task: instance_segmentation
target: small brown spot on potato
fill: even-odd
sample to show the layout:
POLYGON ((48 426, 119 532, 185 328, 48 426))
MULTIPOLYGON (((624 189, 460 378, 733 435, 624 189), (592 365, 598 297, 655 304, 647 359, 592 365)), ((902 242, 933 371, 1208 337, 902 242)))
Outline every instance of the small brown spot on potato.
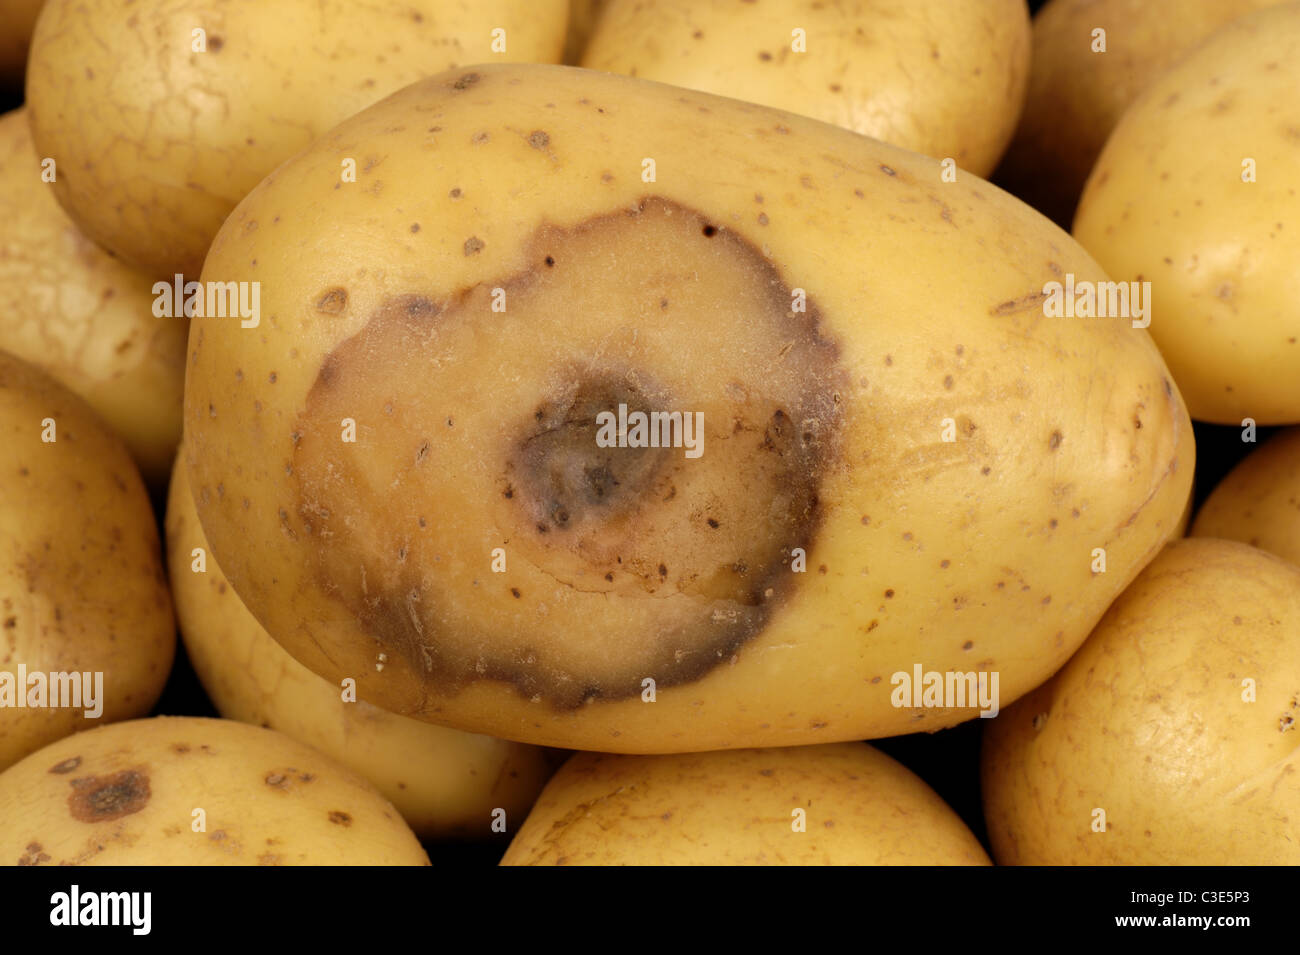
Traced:
POLYGON ((479 237, 472 236, 464 242, 464 256, 470 256, 476 254, 484 247, 485 243, 479 237))
POLYGON ((105 776, 80 777, 69 781, 73 791, 67 796, 70 815, 79 821, 93 823, 112 821, 137 812, 144 808, 151 796, 148 776, 141 767, 105 776))
POLYGON ((1059 430, 1054 430, 1049 437, 1048 445, 1050 449, 1054 451, 1058 449, 1063 439, 1063 436, 1059 430))
POLYGON ((450 84, 451 88, 457 91, 462 91, 468 89, 479 82, 482 77, 477 73, 471 72, 462 75, 450 84))
POLYGON ((329 822, 346 827, 350 827, 353 821, 352 816, 345 812, 335 810, 329 812, 329 822))
POLYGON ((61 761, 50 768, 47 772, 54 774, 65 774, 71 772, 79 767, 82 761, 82 757, 77 756, 61 761))
POLYGON ((335 287, 327 290, 319 296, 315 304, 316 310, 323 313, 335 315, 343 312, 347 305, 348 295, 346 289, 335 287))
POLYGON ((545 131, 539 130, 535 130, 529 134, 528 139, 529 145, 536 149, 546 149, 550 141, 549 136, 545 131))

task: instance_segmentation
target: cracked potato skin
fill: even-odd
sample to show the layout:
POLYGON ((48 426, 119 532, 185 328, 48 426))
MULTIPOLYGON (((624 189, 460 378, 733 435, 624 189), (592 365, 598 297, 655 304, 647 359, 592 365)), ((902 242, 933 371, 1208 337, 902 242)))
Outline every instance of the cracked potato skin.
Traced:
POLYGON ((53 743, 0 774, 0 858, 5 864, 120 866, 147 865, 429 865, 425 851, 395 809, 369 783, 319 753, 276 732, 232 721, 187 717, 156 717, 102 727, 53 743), (197 830, 196 808, 204 810, 203 830, 197 830))
POLYGON ((655 756, 623 756, 594 753, 576 753, 551 780, 502 859, 501 865, 990 865, 986 852, 960 818, 917 776, 885 754, 861 742, 817 746, 655 756), (804 809, 803 831, 795 831, 794 809, 804 809))
POLYGON ((159 697, 170 672, 175 649, 175 628, 154 515, 144 486, 126 449, 83 401, 36 368, 0 350, 0 580, 0 669, 17 677, 19 663, 31 673, 102 673, 102 714, 86 718, 85 707, 0 707, 0 770, 56 739, 102 724, 146 715, 159 697), (53 419, 53 442, 44 441, 47 419, 53 419))
POLYGON ((994 859, 1002 865, 1300 865, 1300 795, 1296 724, 1300 709, 1300 568, 1239 542, 1194 538, 1171 543, 1115 602, 1092 635, 1057 676, 1001 713, 985 730, 982 764, 984 807, 994 859), (1107 832, 1093 832, 1093 811, 1104 808, 1107 832), (1255 681, 1257 700, 1243 702, 1245 679, 1255 681))
POLYGON ((199 273, 209 244, 230 211, 261 178, 340 121, 417 79, 457 65, 493 59, 558 62, 564 49, 567 0, 300 0, 249 3, 236 0, 48 0, 33 37, 26 87, 34 138, 42 155, 56 157, 60 171, 55 195, 88 236, 124 260, 163 280, 180 271, 190 280, 199 273), (492 29, 506 29, 506 52, 492 52, 492 29), (193 29, 206 30, 205 52, 193 52, 193 29))
POLYGON ((765 0, 760 5, 746 0, 609 0, 584 51, 580 65, 730 97, 809 116, 936 158, 952 157, 960 168, 988 177, 1011 138, 1023 105, 1030 68, 1030 20, 1025 0, 910 0, 902 5, 891 0, 765 0), (806 53, 793 50, 792 29, 806 30, 806 53))
POLYGON ((1193 461, 1189 419, 1150 338, 1127 321, 1045 319, 1041 287, 1067 273, 1103 281, 1099 268, 1065 233, 970 175, 940 187, 938 162, 793 114, 619 76, 545 66, 482 66, 430 77, 351 119, 266 180, 236 209, 211 248, 204 280, 263 282, 261 326, 211 318, 192 322, 186 400, 186 461, 202 525, 229 580, 259 622, 303 664, 332 681, 354 677, 361 697, 392 711, 506 739, 617 752, 661 752, 830 742, 941 728, 974 716, 974 709, 909 711, 890 705, 891 674, 922 662, 928 669, 999 670, 1004 703, 1039 684, 1071 655, 1117 594, 1174 531, 1189 494, 1193 461), (705 413, 703 454, 598 454, 586 415, 617 397, 705 413), (338 181, 343 158, 358 159, 358 182, 338 181), (1093 548, 1107 549, 1107 572, 1092 573, 1093 548), (657 160, 657 182, 641 180, 644 157, 657 160), (645 678, 658 683, 656 703, 641 702, 645 678), (794 547, 806 549, 806 573, 794 572, 794 547))
POLYGON ((450 729, 389 713, 362 701, 344 702, 341 690, 299 664, 263 630, 241 602, 209 552, 204 573, 193 572, 193 549, 208 551, 183 466, 176 468, 170 487, 166 519, 169 567, 177 613, 189 659, 211 700, 224 717, 270 728, 308 745, 370 780, 397 809, 419 837, 434 839, 474 838, 489 834, 494 808, 504 809, 508 820, 523 818, 553 769, 553 757, 542 749, 450 729))

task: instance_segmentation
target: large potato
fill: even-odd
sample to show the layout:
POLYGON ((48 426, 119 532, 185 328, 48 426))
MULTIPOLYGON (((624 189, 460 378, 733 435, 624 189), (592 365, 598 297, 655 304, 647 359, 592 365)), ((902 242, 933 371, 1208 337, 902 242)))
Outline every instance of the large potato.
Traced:
POLYGON ((40 160, 32 143, 25 109, 0 115, 0 306, 0 348, 36 365, 89 402, 110 427, 122 437, 150 484, 163 486, 180 437, 185 345, 188 323, 184 318, 157 318, 154 314, 153 282, 147 275, 120 263, 84 236, 54 199, 53 185, 42 182, 40 160))
POLYGON ((1051 0, 1034 16, 1031 67, 1023 115, 995 180, 1068 229, 1082 188, 1110 133, 1133 100, 1153 80, 1228 21, 1251 10, 1277 4, 1282 0, 1051 0), (1099 50, 1095 30, 1104 30, 1105 51, 1099 50))
POLYGON ((388 713, 362 701, 343 702, 343 691, 306 669, 270 638, 242 604, 210 554, 194 506, 185 469, 177 467, 171 484, 166 517, 169 567, 182 634, 190 660, 206 691, 223 716, 271 728, 309 745, 368 779, 394 804, 419 836, 429 838, 491 836, 495 810, 504 810, 507 827, 525 816, 553 767, 543 749, 462 732, 388 713), (196 560, 203 560, 204 570, 195 572, 196 560))
POLYGON ((723 95, 807 115, 935 157, 955 159, 957 165, 985 177, 992 171, 1011 137, 1022 108, 1030 67, 1030 22, 1025 0, 909 0, 857 0, 851 3, 826 3, 821 0, 708 0, 609 0, 583 55, 582 65, 723 95))
POLYGON ((1260 424, 1300 423, 1300 326, 1295 311, 1300 292, 1300 118, 1295 91, 1300 88, 1300 4, 1289 4, 1238 18, 1150 85, 1128 110, 1107 143, 1080 200, 1073 233, 1115 280, 1150 282, 1152 332, 1195 418, 1216 423, 1241 423, 1247 416, 1260 424))
POLYGON ((1205 501, 1197 515, 1191 532, 1192 536, 1220 538, 1241 541, 1300 565, 1300 428, 1289 428, 1278 433, 1240 462, 1220 483, 1205 501))
POLYGON ((262 322, 194 320, 186 400, 186 460, 203 528, 231 584, 272 637, 330 682, 355 677, 361 696, 387 709, 494 736, 585 749, 656 752, 829 742, 940 728, 976 715, 974 707, 895 708, 892 676, 901 671, 997 671, 1004 702, 1039 684, 1068 658, 1113 599, 1173 531, 1188 495, 1193 463, 1187 414, 1149 337, 1129 321, 1044 318, 1042 286, 1062 274, 1105 279, 1081 248, 1039 215, 972 176, 942 184, 939 163, 811 119, 611 74, 542 65, 454 71, 415 85, 350 120, 267 179, 234 212, 212 247, 204 280, 262 283, 262 322), (596 418, 622 405, 636 413, 703 415, 702 447, 679 428, 664 447, 600 447, 596 418), (344 158, 383 157, 356 185, 337 181, 344 158), (657 161, 657 182, 642 181, 643 157, 657 161))
POLYGON ((262 177, 339 121, 417 79, 456 65, 494 60, 559 61, 564 46, 567 0, 277 0, 273 3, 232 0, 138 0, 129 7, 120 0, 49 0, 32 42, 26 92, 40 154, 56 158, 60 172, 55 194, 88 235, 125 260, 168 278, 174 273, 197 276, 209 243, 231 209, 262 177))
POLYGON ((149 711, 167 679, 175 648, 175 630, 153 513, 142 481, 121 441, 107 432, 84 402, 33 367, 0 351, 0 770, 55 739, 108 722, 141 716, 149 711))
POLYGON ((503 858, 502 865, 773 865, 989 865, 987 854, 963 822, 920 778, 882 752, 860 743, 646 757, 575 753, 549 784, 503 858))
POLYGON ((1117 600, 1088 641, 1055 678, 998 716, 987 728, 982 760, 985 812, 995 859, 1002 864, 1171 865, 1300 865, 1300 790, 1296 728, 1300 712, 1300 568, 1237 542, 1191 539, 1172 543, 1117 600))
POLYGON ((233 721, 182 717, 159 717, 107 726, 54 743, 0 774, 0 863, 24 865, 428 865, 427 855, 395 809, 366 781, 317 752, 279 733, 233 721))

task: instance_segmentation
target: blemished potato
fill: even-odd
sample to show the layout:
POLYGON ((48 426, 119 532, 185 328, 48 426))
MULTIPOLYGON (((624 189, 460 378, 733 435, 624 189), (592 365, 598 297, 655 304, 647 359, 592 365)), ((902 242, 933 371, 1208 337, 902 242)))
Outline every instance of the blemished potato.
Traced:
POLYGON ((398 813, 368 782, 316 751, 279 733, 233 721, 188 717, 157 717, 102 727, 53 743, 0 774, 0 862, 11 865, 429 865, 425 852, 398 813))
POLYGON ((187 321, 183 318, 156 318, 152 278, 116 260, 83 235, 54 199, 53 185, 42 181, 40 159, 32 143, 24 108, 0 115, 0 308, 0 348, 38 366, 87 401, 125 443, 150 485, 163 487, 180 437, 187 321))
POLYGON ((1150 338, 1129 321, 1045 319, 1042 286, 1059 274, 1105 279, 1086 253, 1042 217, 972 176, 942 184, 940 163, 807 118, 625 77, 563 67, 517 65, 458 70, 421 82, 349 120, 266 180, 235 210, 211 248, 204 281, 262 282, 261 324, 194 318, 187 380, 185 458, 200 518, 222 570, 258 621, 301 662, 333 683, 354 677, 360 697, 390 710, 477 733, 568 748, 647 753, 805 744, 932 730, 977 716, 974 706, 894 707, 892 675, 906 671, 994 671, 1004 703, 1042 682, 1069 657, 1115 597, 1173 531, 1188 496, 1193 460, 1189 419, 1150 338), (618 406, 630 414, 680 415, 654 448, 634 423, 617 439, 618 406), (337 182, 342 157, 385 156, 354 185, 337 182))
POLYGON ((1237 540, 1279 556, 1300 566, 1300 427, 1280 431, 1241 461, 1214 489, 1197 514, 1191 536, 1237 540))
POLYGON ((1300 568, 1241 543, 1193 538, 1172 543, 1117 600, 1091 637, 1058 675, 994 719, 985 731, 982 769, 985 812, 995 859, 1001 864, 1096 865, 1300 865, 1300 775, 1297 771, 1296 721, 1300 713, 1300 568))
POLYGON ((21 88, 30 41, 36 20, 45 0, 0 0, 0 93, 21 88))
POLYGON ((1252 10, 1277 4, 1283 0, 1049 0, 1034 17, 1031 67, 1023 115, 994 180, 1068 229, 1085 182, 1109 135, 1129 105, 1149 83, 1230 20, 1252 10), (1104 37, 1093 34, 1103 29, 1104 37))
POLYGON ((147 714, 163 689, 175 652, 175 631, 154 516, 142 481, 121 441, 109 433, 82 400, 33 367, 0 350, 0 769, 64 736, 109 722, 147 714))
POLYGON ((1295 316, 1300 295, 1300 121, 1295 112, 1296 89, 1300 89, 1300 3, 1255 12, 1234 21, 1152 83, 1126 113, 1108 141, 1084 190, 1074 225, 1074 235, 1116 281, 1150 283, 1151 330, 1195 419, 1223 424, 1241 424, 1247 417, 1260 425, 1300 423, 1300 325, 1295 316))
POLYGON ((496 810, 503 810, 508 831, 523 819, 552 770, 551 756, 539 748, 458 731, 385 712, 363 701, 343 702, 343 690, 307 670, 271 639, 242 604, 210 554, 196 514, 184 468, 177 468, 170 487, 166 520, 169 568, 182 637, 197 675, 222 716, 275 729, 323 753, 373 782, 421 838, 490 837, 496 810), (200 559, 204 570, 194 571, 200 559))
MULTIPOLYGON (((162 277, 198 275, 209 243, 234 205, 265 175, 339 121, 417 79, 454 66, 483 61, 559 61, 564 48, 567 0, 277 0, 273 3, 232 0, 138 0, 128 12, 119 0, 49 0, 33 38, 26 87, 34 135, 41 155, 55 157, 60 170, 55 195, 90 238, 124 259, 162 277)), ((358 162, 381 162, 382 156, 365 156, 358 162)))
POLYGON ((859 0, 829 4, 819 0, 707 0, 609 0, 583 55, 581 66, 668 83, 799 113, 938 158, 951 158, 963 169, 985 177, 992 171, 1013 133, 1022 108, 1029 74, 1030 22, 1025 0, 909 0, 859 0))
POLYGON ((859 742, 802 747, 653 756, 623 756, 593 753, 575 753, 550 782, 504 856, 503 865, 989 865, 988 856, 965 824, 926 783, 884 753, 859 742))

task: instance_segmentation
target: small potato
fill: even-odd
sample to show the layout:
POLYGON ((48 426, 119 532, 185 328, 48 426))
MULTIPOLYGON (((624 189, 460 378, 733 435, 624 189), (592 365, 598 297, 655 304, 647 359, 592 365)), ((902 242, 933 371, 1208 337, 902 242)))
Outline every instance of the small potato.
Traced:
POLYGON ((1084 190, 1074 224, 1074 235, 1115 281, 1149 283, 1150 330, 1196 420, 1238 425, 1247 417, 1262 425, 1300 423, 1300 267, 1300 118, 1295 95, 1300 86, 1300 3, 1253 12, 1234 21, 1152 83, 1125 114, 1108 141, 1084 190))
POLYGON ((167 680, 175 648, 174 620, 161 560, 156 523, 145 488, 124 446, 79 398, 30 365, 0 351, 0 770, 58 738, 104 723, 142 716, 150 710, 167 680))
POLYGON ((564 765, 549 784, 503 858, 502 865, 773 865, 988 865, 988 856, 960 818, 917 776, 885 754, 861 742, 815 746, 646 757, 578 753, 564 765))
POLYGON ((851 3, 826 3, 821 0, 710 0, 609 0, 583 55, 581 65, 722 95, 814 117, 934 157, 955 159, 956 165, 984 177, 992 171, 1011 137, 1022 107, 1029 73, 1030 22, 1025 0, 908 0, 857 0, 851 3))
POLYGON ((1276 4, 1284 0, 1051 0, 1034 16, 1032 57, 1025 108, 1013 140, 994 180, 1068 229, 1084 184, 1107 138, 1133 100, 1153 80, 1228 21, 1251 10, 1276 4), (1104 51, 1100 49, 1095 30, 1104 30, 1104 51))
POLYGON ((106 726, 54 743, 0 774, 0 863, 26 865, 429 865, 425 851, 395 810, 369 783, 312 749, 273 731, 227 720, 160 717, 106 726))
POLYGON ((38 366, 87 401, 127 445, 150 486, 163 487, 180 437, 187 319, 154 317, 151 277, 121 263, 83 235, 54 198, 54 185, 41 180, 42 168, 30 136, 25 108, 0 115, 0 306, 0 348, 38 366))
POLYGON ((982 760, 985 812, 995 859, 1002 864, 1068 865, 1300 865, 1300 761, 1296 731, 1300 713, 1300 568, 1238 542, 1190 538, 1169 545, 1118 599, 1081 649, 1051 681, 1001 713, 986 730, 982 760))
MULTIPOLYGON (((55 195, 88 236, 127 261, 167 280, 176 272, 196 279, 209 243, 234 205, 264 176, 338 122, 420 78, 454 66, 489 61, 560 61, 565 37, 567 0, 277 0, 273 3, 224 0, 138 0, 127 10, 119 0, 49 0, 32 41, 26 89, 33 131, 41 155, 57 158, 60 171, 55 195)), ((371 169, 384 160, 382 154, 363 148, 350 158, 355 169, 371 169)), ((332 183, 341 186, 349 172, 341 166, 332 171, 332 183)))
POLYGON ((266 633, 240 601, 211 555, 199 523, 183 466, 173 476, 167 510, 168 557, 178 615, 188 655, 205 689, 223 716, 276 730, 313 747, 370 780, 393 803, 418 835, 424 838, 490 837, 494 810, 504 810, 508 827, 524 817, 553 769, 550 756, 539 748, 449 729, 385 712, 363 701, 343 702, 341 688, 324 680, 297 662, 266 633), (193 570, 201 558, 206 569, 193 570))
POLYGON ((1192 527, 1191 536, 1220 538, 1241 541, 1300 565, 1300 426, 1281 431, 1239 463, 1216 487, 1202 506, 1192 527))

